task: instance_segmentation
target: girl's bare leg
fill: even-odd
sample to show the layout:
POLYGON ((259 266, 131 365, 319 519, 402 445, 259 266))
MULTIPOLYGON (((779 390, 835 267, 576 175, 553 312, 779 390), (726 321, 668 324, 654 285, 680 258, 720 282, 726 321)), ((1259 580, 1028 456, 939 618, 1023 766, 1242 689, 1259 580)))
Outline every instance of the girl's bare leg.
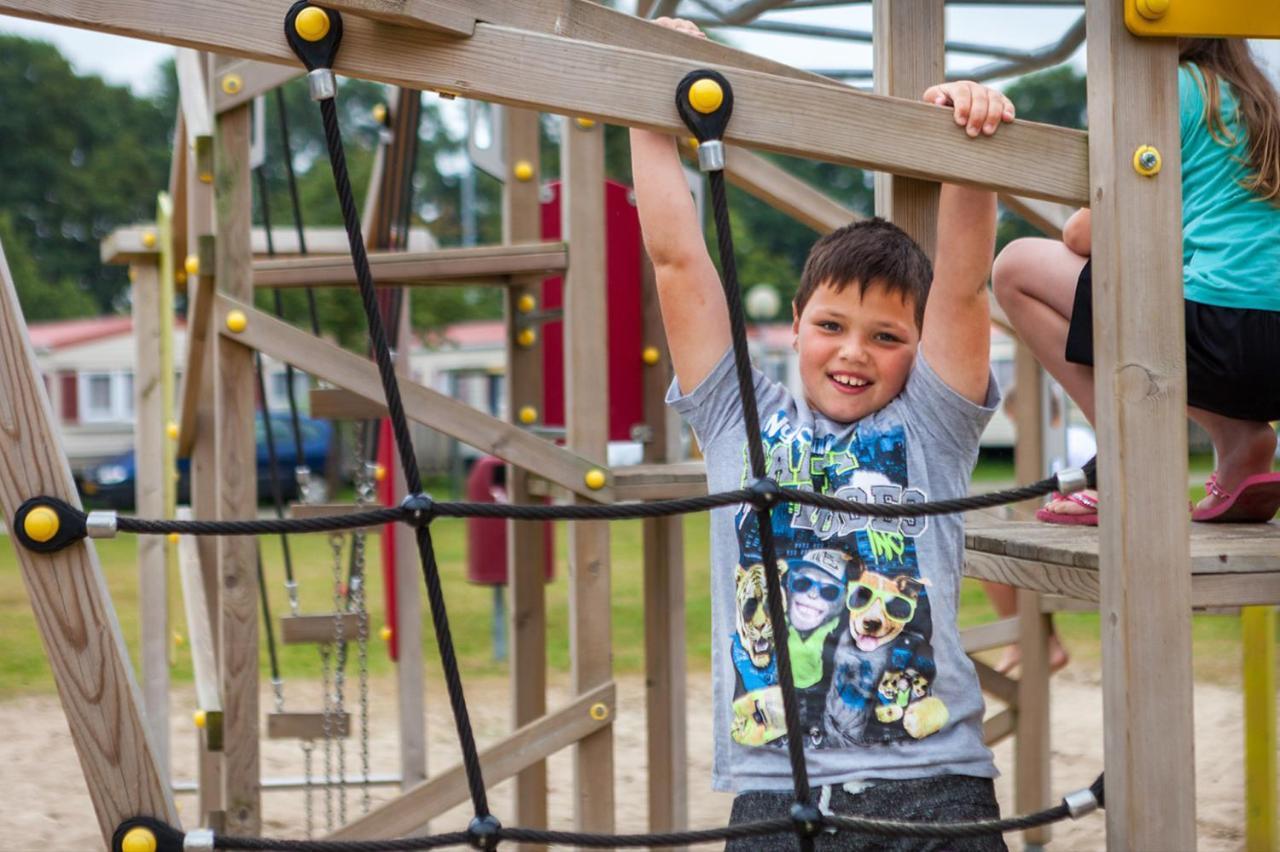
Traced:
MULTIPOLYGON (((1208 432, 1215 449, 1217 483, 1224 491, 1234 492, 1244 479, 1251 475, 1270 472, 1277 444, 1276 432, 1268 422, 1239 420, 1189 406, 1188 411, 1191 418, 1208 432)), ((1207 494, 1198 504, 1197 508, 1209 508, 1221 502, 1219 498, 1207 494)))

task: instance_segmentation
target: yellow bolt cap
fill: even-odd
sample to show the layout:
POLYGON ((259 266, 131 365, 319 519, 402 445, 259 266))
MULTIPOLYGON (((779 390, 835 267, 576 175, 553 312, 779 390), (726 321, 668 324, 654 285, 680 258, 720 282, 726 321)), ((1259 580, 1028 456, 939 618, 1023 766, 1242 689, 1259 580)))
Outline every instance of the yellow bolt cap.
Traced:
POLYGON ((242 310, 231 310, 226 317, 226 326, 228 330, 234 333, 239 333, 244 331, 247 327, 247 317, 242 310))
POLYGON ((193 722, 197 728, 204 729, 207 721, 207 716, 205 710, 198 710, 193 713, 193 722))
POLYGON ((175 632, 173 635, 173 640, 176 646, 180 647, 185 644, 185 640, 182 634, 175 632))
POLYGON ((710 114, 719 109, 723 103, 724 93, 721 85, 711 78, 703 78, 693 83, 688 92, 689 102, 696 111, 703 114, 710 114))
POLYGON ((533 329, 527 328, 521 330, 517 335, 516 341, 520 346, 527 347, 533 346, 537 339, 537 334, 533 329))
POLYGON ((517 310, 523 313, 530 313, 536 308, 537 304, 536 299, 531 295, 526 294, 519 297, 517 301, 517 310))
POLYGON ((513 173, 516 179, 522 182, 526 182, 532 179, 534 175, 534 167, 529 161, 521 160, 516 162, 513 168, 513 173))
POLYGON ((199 174, 199 179, 202 183, 209 184, 213 182, 213 173, 205 171, 199 174))
POLYGON ((154 231, 145 231, 142 236, 142 242, 145 248, 154 248, 157 241, 157 237, 154 231))
POLYGON ((1141 16, 1149 20, 1156 20, 1164 16, 1168 11, 1171 4, 1171 0, 1136 0, 1136 9, 1141 16))
POLYGON ((388 112, 387 108, 385 104, 379 103, 374 106, 372 110, 372 116, 375 122, 381 124, 385 122, 387 118, 388 112))
POLYGON ((375 466, 374 477, 376 482, 380 482, 385 481, 387 474, 387 470, 383 465, 379 464, 375 466))
POLYGON ((175 544, 179 542, 180 538, 179 533, 169 533, 167 536, 168 541, 175 544))
POLYGON ((174 274, 174 283, 179 287, 185 287, 188 276, 184 269, 177 269, 174 274))
POLYGON ((592 129, 595 125, 595 121, 589 118, 579 117, 574 120, 578 127, 584 130, 592 129))
POLYGON ((604 702, 597 702, 589 707, 589 714, 592 719, 596 721, 605 721, 609 716, 609 708, 604 702))
POLYGON ((56 536, 60 528, 60 519, 54 510, 46 506, 38 506, 30 511, 25 517, 23 523, 23 530, 29 538, 40 543, 48 542, 56 536))
POLYGON ((243 80, 240 75, 233 73, 227 73, 221 80, 221 88, 224 93, 228 95, 234 95, 239 93, 243 88, 243 80))
POLYGON ((654 366, 660 361, 660 353, 657 347, 649 346, 644 348, 642 355, 643 363, 649 366, 654 366))
POLYGON ((598 490, 604 487, 607 481, 607 477, 603 471, 598 469, 592 469, 586 473, 584 480, 587 487, 593 490, 598 490))
POLYGON ((330 20, 328 14, 324 10, 314 6, 308 6, 299 12, 295 19, 295 29, 299 36, 310 42, 316 42, 324 38, 330 32, 330 20))
POLYGON ((200 267, 199 257, 193 254, 186 257, 184 263, 184 270, 188 276, 198 276, 200 267))
POLYGON ((179 425, 175 422, 171 421, 166 426, 166 435, 171 439, 178 439, 180 432, 179 425))
POLYGON ((529 425, 535 423, 538 417, 538 413, 536 408, 532 406, 524 406, 519 409, 518 416, 519 420, 522 424, 529 425))
POLYGON ((1158 149, 1149 145, 1143 145, 1136 150, 1133 156, 1133 168, 1141 175, 1149 177, 1155 176, 1162 168, 1162 159, 1158 149))
POLYGON ((127 832, 121 842, 121 852, 156 852, 158 844, 155 834, 148 828, 137 826, 127 832))
POLYGON ((689 147, 694 150, 697 150, 700 144, 696 137, 689 137, 687 140, 689 147))
POLYGON ((380 638, 384 641, 390 641, 393 636, 393 629, 388 625, 384 625, 380 630, 380 638))

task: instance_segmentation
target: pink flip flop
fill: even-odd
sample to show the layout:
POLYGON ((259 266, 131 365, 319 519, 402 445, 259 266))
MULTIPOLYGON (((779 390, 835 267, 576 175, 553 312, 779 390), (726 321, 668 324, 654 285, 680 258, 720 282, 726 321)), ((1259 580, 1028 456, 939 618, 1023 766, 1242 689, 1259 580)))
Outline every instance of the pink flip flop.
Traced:
POLYGON ((1064 499, 1091 511, 1083 513, 1068 513, 1051 511, 1047 506, 1036 511, 1035 517, 1044 523, 1060 525, 1075 525, 1098 526, 1097 500, 1081 492, 1076 492, 1067 495, 1057 494, 1052 495, 1051 502, 1064 499))
POLYGON ((1228 523, 1265 523, 1271 520, 1280 509, 1280 473, 1257 474, 1247 477, 1234 492, 1227 492, 1218 485, 1215 471, 1206 483, 1206 492, 1222 501, 1211 508, 1193 510, 1192 521, 1228 523))

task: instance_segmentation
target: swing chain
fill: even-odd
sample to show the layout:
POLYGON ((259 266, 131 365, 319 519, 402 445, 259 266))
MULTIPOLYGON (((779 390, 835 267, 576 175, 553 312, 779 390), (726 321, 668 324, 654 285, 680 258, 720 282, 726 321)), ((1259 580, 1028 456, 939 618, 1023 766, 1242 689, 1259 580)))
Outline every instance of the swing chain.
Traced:
POLYGON ((314 835, 314 791, 313 760, 314 742, 309 739, 300 741, 304 760, 304 798, 306 837, 309 841, 314 835))
POLYGON ((345 710, 345 678, 344 651, 346 638, 344 616, 346 597, 342 576, 342 563, 343 535, 335 534, 329 537, 334 550, 333 574, 332 578, 334 619, 332 648, 335 655, 333 670, 333 693, 330 703, 332 714, 326 735, 326 746, 336 752, 337 768, 336 791, 338 810, 337 822, 339 826, 346 824, 345 757, 345 741, 334 728, 333 722, 339 721, 345 710))
MULTIPOLYGON (((363 533, 356 533, 353 543, 354 555, 350 595, 350 602, 357 615, 357 638, 359 685, 360 721, 361 797, 362 813, 368 814, 371 806, 370 782, 369 723, 369 684, 368 651, 369 620, 365 590, 366 543, 363 533)), ((357 485, 357 503, 362 506, 375 504, 376 500, 376 465, 367 461, 361 468, 357 485)))

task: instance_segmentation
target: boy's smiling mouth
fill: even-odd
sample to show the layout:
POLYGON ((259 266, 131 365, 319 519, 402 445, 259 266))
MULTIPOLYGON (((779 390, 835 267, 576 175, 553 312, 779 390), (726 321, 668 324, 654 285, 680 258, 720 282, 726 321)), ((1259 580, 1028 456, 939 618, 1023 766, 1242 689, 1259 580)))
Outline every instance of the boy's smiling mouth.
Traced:
POLYGON ((839 392, 847 394, 859 394, 866 391, 873 383, 871 380, 855 374, 839 372, 840 373, 829 373, 828 376, 839 392))

